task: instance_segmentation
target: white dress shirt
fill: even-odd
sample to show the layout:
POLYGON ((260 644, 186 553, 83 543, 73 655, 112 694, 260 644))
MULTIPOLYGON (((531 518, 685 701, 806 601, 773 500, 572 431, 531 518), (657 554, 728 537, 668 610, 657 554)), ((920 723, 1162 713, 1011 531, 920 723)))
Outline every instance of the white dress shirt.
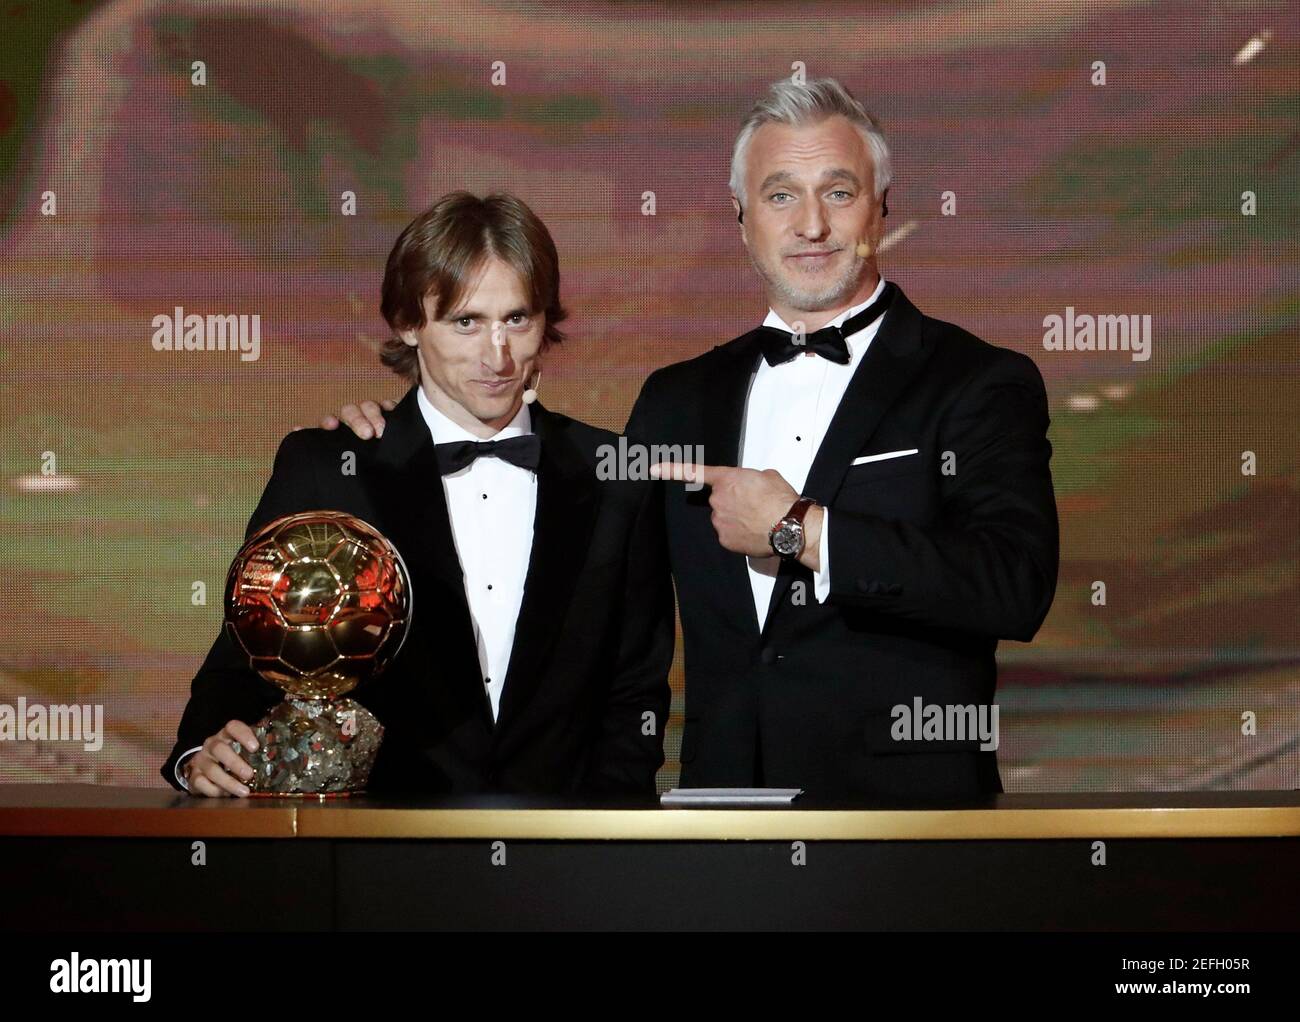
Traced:
MULTIPOLYGON (((815 457, 831 421, 859 364, 884 318, 883 314, 862 330, 846 338, 851 360, 843 366, 809 351, 775 367, 760 359, 749 390, 742 437, 740 466, 749 468, 777 470, 796 491, 802 493, 815 457)), ((747 558, 749 578, 760 631, 764 625, 781 558, 747 558)), ((819 547, 820 569, 814 573, 814 594, 818 602, 825 602, 830 590, 829 538, 830 510, 824 510, 819 547)), ((883 277, 869 298, 837 315, 825 326, 838 326, 876 300, 886 286, 883 277)), ((770 310, 763 325, 794 332, 775 311, 770 310)))
MULTIPOLYGON (((480 457, 458 472, 442 476, 454 544, 462 568, 466 596, 474 628, 482 679, 495 721, 498 716, 531 554, 537 494, 536 473, 494 457, 480 457)), ((510 423, 490 438, 480 438, 463 429, 433 406, 420 388, 417 402, 435 444, 464 441, 500 440, 532 433, 530 411, 524 404, 510 423)), ((179 756, 173 772, 177 780, 188 792, 189 786, 180 768, 202 745, 179 756)))
MULTIPOLYGON (((442 477, 455 546, 463 573, 465 590, 476 637, 482 679, 496 720, 509 663, 531 555, 537 495, 537 473, 494 457, 479 457, 463 470, 442 477)), ((434 408, 421 389, 417 400, 435 444, 462 441, 502 440, 533 433, 528 405, 522 405, 513 420, 490 438, 475 437, 434 408)))

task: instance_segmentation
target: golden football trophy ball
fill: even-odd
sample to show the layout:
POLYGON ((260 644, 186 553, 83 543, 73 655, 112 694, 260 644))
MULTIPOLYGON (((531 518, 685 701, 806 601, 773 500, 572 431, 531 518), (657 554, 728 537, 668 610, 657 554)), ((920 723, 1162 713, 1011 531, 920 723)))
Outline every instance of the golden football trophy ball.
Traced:
POLYGON ((398 551, 382 534, 361 519, 336 511, 321 510, 283 516, 265 526, 245 543, 231 565, 225 592, 225 626, 234 645, 248 655, 251 668, 286 692, 286 698, 254 727, 260 746, 255 750, 236 749, 256 772, 248 786, 254 794, 293 795, 351 793, 365 788, 384 730, 372 713, 345 695, 363 681, 379 674, 396 656, 409 628, 412 607, 410 577, 398 551))

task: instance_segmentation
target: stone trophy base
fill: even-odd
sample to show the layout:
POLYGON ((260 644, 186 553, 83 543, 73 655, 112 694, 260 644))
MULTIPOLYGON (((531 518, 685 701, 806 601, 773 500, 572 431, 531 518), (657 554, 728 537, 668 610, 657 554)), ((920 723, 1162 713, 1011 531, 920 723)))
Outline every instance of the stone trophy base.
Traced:
POLYGON ((258 750, 235 749, 256 772, 248 784, 252 796, 292 797, 299 796, 343 797, 365 789, 384 733, 378 719, 356 701, 346 698, 302 699, 288 696, 253 728, 260 744, 258 750))

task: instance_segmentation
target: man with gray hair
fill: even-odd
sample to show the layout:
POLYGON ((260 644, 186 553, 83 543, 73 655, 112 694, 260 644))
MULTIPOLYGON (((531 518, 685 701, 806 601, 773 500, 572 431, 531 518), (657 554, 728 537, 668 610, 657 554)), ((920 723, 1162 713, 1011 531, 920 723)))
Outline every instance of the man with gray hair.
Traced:
POLYGON ((945 733, 955 708, 988 710, 994 696, 998 639, 1031 640, 1052 605, 1058 567, 1058 527, 1050 469, 1047 400, 1040 373, 1029 357, 987 344, 958 327, 925 316, 877 268, 891 172, 888 144, 875 121, 839 82, 777 82, 746 116, 734 146, 730 185, 742 239, 766 290, 770 311, 759 327, 694 359, 656 371, 645 384, 625 431, 636 442, 701 444, 710 464, 658 466, 659 478, 706 483, 700 494, 667 481, 663 499, 685 640, 686 697, 682 785, 798 787, 830 799, 961 796, 1002 790, 994 752, 979 735, 945 733), (919 706, 936 710, 900 729, 900 712, 919 706))
MULTIPOLYGON (((993 718, 998 639, 1032 640, 1053 601, 1058 567, 1058 526, 1050 468, 1049 418, 1043 380, 1032 360, 923 314, 877 270, 891 171, 888 145, 877 123, 840 82, 777 82, 745 118, 733 149, 730 189, 743 243, 765 287, 769 310, 761 326, 696 358, 658 370, 647 379, 624 432, 635 442, 704 451, 709 465, 657 465, 685 642, 685 721, 680 760, 683 787, 801 787, 814 797, 843 801, 971 795, 1002 791, 995 752, 984 734, 951 733, 950 721, 993 718)), ((377 405, 345 408, 345 421, 364 436, 381 421, 377 405)))

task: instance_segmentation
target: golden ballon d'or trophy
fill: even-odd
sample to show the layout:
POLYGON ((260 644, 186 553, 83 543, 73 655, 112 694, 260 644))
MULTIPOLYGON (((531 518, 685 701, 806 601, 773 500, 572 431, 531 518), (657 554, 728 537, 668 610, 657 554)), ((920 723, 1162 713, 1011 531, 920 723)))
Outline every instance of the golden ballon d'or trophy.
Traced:
POLYGON ((365 521, 341 512, 324 510, 287 515, 268 524, 246 542, 232 562, 225 591, 225 626, 234 645, 248 655, 251 668, 285 691, 285 698, 254 727, 260 746, 255 750, 235 749, 256 772, 248 785, 253 795, 345 795, 364 790, 382 740, 383 728, 375 716, 345 694, 382 671, 395 659, 409 629, 412 611, 410 576, 395 546, 365 521))

